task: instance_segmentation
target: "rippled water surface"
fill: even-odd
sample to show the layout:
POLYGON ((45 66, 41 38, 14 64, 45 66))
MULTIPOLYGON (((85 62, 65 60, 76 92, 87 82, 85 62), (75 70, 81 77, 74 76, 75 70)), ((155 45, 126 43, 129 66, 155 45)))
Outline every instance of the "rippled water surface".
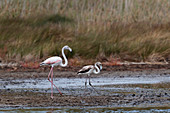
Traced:
MULTIPOLYGON (((148 84, 165 83, 170 82, 170 77, 154 77, 156 78, 148 77, 126 77, 124 78, 91 78, 91 81, 94 86, 110 85, 133 84, 148 84)), ((0 89, 7 88, 50 88, 50 82, 46 79, 20 79, 16 80, 10 80, 10 83, 9 80, 7 81, 0 80, 1 81, 0 84, 6 84, 0 86, 0 89)), ((67 87, 80 87, 84 86, 85 78, 58 78, 54 79, 54 84, 57 84, 58 87, 66 88, 67 87)))
POLYGON ((130 108, 102 108, 98 107, 94 108, 83 108, 79 107, 81 108, 32 108, 18 109, 4 110, 0 110, 0 112, 7 112, 14 113, 16 112, 21 113, 19 112, 28 113, 50 113, 48 112, 53 113, 140 113, 138 112, 145 113, 168 113, 170 112, 170 108, 162 107, 164 108, 157 108, 153 107, 149 108, 132 108, 134 107, 130 108))
MULTIPOLYGON (((153 77, 155 78, 149 77, 134 77, 114 78, 92 78, 91 81, 92 83, 98 91, 103 92, 102 94, 110 95, 112 90, 114 95, 115 91, 117 93, 135 92, 135 90, 139 90, 142 89, 147 90, 151 90, 155 91, 154 88, 163 89, 163 90, 158 91, 160 92, 164 91, 164 90, 168 92, 170 88, 170 77, 166 76, 167 77, 163 77, 159 76, 161 77, 153 77), (112 89, 110 90, 107 92, 108 89, 112 89)), ((62 113, 69 112, 74 113, 72 112, 93 113, 102 113, 100 112, 107 113, 136 113, 140 112, 145 113, 151 113, 149 112, 158 113, 170 113, 170 106, 147 107, 147 108, 139 106, 133 107, 121 107, 117 108, 106 106, 102 107, 98 106, 99 107, 88 107, 84 108, 80 107, 54 108, 47 107, 41 108, 43 107, 33 108, 27 108, 29 107, 24 108, 20 107, 21 108, 0 108, 0 112, 8 112, 13 113, 18 112, 18 113, 22 112, 29 113, 38 113, 57 112, 62 113)), ((50 83, 47 79, 18 79, 16 80, 10 79, 6 80, 0 80, 0 89, 10 89, 14 90, 17 89, 18 91, 23 89, 27 90, 32 89, 42 89, 36 91, 40 92, 38 91, 46 92, 43 90, 48 90, 47 93, 50 93, 51 84, 50 83)), ((54 82, 65 94, 76 95, 81 95, 80 90, 84 91, 84 83, 86 78, 56 78, 55 77, 54 82), (71 89, 73 90, 68 90, 71 89)), ((168 98, 168 94, 167 97, 165 98, 168 98)), ((96 95, 95 92, 94 95, 96 95)))

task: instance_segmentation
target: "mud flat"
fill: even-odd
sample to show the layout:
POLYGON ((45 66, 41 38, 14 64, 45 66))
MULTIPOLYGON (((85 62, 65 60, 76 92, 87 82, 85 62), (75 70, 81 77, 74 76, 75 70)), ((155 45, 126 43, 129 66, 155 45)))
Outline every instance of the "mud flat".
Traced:
POLYGON ((104 70, 101 74, 97 75, 93 75, 91 81, 95 88, 99 93, 99 94, 89 86, 85 91, 84 84, 86 76, 77 76, 75 71, 55 71, 54 76, 55 77, 54 82, 59 88, 63 94, 61 97, 55 88, 54 90, 54 97, 53 101, 50 97, 51 89, 50 83, 47 79, 48 71, 4 71, 0 70, 0 111, 15 111, 19 112, 23 110, 36 112, 37 111, 63 111, 68 112, 72 111, 74 112, 99 111, 97 112, 106 111, 141 111, 166 112, 170 112, 170 69, 159 69, 154 70, 146 70, 134 71, 130 70, 122 71, 112 71, 104 70))

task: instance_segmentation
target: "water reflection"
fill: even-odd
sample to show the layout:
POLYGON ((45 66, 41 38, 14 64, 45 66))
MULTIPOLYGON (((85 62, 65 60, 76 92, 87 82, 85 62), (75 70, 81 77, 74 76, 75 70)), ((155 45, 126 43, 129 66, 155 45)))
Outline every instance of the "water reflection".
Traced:
POLYGON ((4 110, 0 110, 1 113, 6 112, 14 113, 16 112, 21 113, 19 112, 28 113, 130 113, 128 112, 133 113, 139 113, 137 112, 146 113, 169 113, 170 111, 170 107, 161 107, 157 108, 153 107, 143 108, 137 108, 133 107, 127 108, 100 108, 96 107, 98 108, 84 108, 78 107, 80 108, 35 108, 19 109, 4 110))

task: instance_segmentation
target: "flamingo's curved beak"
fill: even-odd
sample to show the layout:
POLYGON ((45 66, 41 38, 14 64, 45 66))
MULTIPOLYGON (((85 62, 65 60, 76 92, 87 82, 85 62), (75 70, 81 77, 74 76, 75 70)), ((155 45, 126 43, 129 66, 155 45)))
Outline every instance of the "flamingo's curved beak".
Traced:
POLYGON ((72 52, 72 50, 73 49, 69 48, 69 51, 72 52))
POLYGON ((102 65, 100 65, 100 70, 102 70, 102 65))
POLYGON ((41 66, 44 64, 40 63, 40 67, 41 66))
POLYGON ((42 62, 41 64, 40 62, 40 66, 42 66, 46 64, 42 62))

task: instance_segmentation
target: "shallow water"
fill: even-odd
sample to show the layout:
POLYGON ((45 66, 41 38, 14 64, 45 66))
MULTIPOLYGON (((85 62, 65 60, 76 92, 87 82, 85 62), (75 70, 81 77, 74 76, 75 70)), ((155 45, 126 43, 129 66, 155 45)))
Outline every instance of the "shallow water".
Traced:
MULTIPOLYGON (((150 77, 144 76, 146 77, 128 77, 118 78, 120 77, 115 78, 109 77, 91 78, 92 83, 98 91, 100 91, 101 95, 105 95, 110 96, 128 93, 127 98, 132 98, 131 95, 135 94, 136 97, 147 94, 145 98, 151 97, 157 92, 159 97, 159 94, 165 94, 166 92, 166 95, 160 98, 169 98, 170 78, 170 77, 167 76, 163 77, 150 77)), ((157 113, 169 113, 170 111, 170 106, 166 103, 168 103, 168 101, 163 104, 158 102, 154 104, 148 103, 141 104, 140 106, 130 107, 128 106, 132 106, 131 104, 123 105, 123 104, 116 107, 111 106, 111 108, 107 105, 103 107, 97 106, 99 107, 72 107, 62 108, 64 107, 58 108, 49 108, 43 107, 31 108, 19 106, 21 107, 14 109, 14 107, 12 107, 0 108, 0 112, 9 112, 13 113, 18 112, 18 113, 23 112, 30 113, 28 112, 35 113, 57 112, 78 112, 87 113, 91 112, 96 113, 100 112, 107 113, 120 113, 118 112, 126 113, 130 112, 135 113, 139 112, 148 113, 152 112, 157 113), (146 108, 146 104, 148 105, 147 106, 156 106, 154 107, 148 107, 146 108)), ((22 91, 20 92, 29 91, 36 92, 51 93, 51 89, 50 91, 51 86, 50 82, 46 79, 19 79, 15 80, 8 78, 10 79, 4 80, 0 79, 0 89, 4 90, 9 89, 16 91, 22 91)), ((83 94, 84 92, 84 83, 86 79, 87 78, 55 78, 54 80, 54 84, 56 84, 61 90, 65 95, 74 95, 79 96, 83 94)), ((90 94, 92 96, 99 96, 98 94, 93 91, 93 94, 91 91, 90 94)), ((57 89, 54 92, 58 93, 57 89)))
MULTIPOLYGON (((149 77, 127 77, 123 78, 91 78, 91 82, 94 86, 98 87, 96 86, 113 85, 137 84, 151 84, 162 83, 166 83, 170 82, 170 77, 153 77, 155 78, 149 77)), ((51 88, 50 82, 46 79, 19 79, 15 80, 0 80, 0 88, 1 89, 8 88, 6 89, 24 88, 28 89, 29 88, 37 88, 44 89, 51 88)), ((54 80, 54 84, 55 84, 59 87, 64 88, 73 87, 71 88, 83 87, 85 82, 85 78, 55 78, 54 80)))

